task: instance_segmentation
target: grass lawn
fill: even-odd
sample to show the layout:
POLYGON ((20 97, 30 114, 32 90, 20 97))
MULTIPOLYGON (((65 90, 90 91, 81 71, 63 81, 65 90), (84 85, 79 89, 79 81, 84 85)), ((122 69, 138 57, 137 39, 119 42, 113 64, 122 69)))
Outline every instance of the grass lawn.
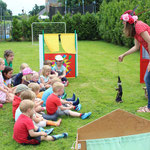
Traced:
MULTIPOLYGON (((78 41, 79 53, 79 76, 74 79, 69 79, 70 84, 66 89, 69 98, 74 93, 79 97, 82 105, 82 108, 80 112, 87 112, 92 111, 92 116, 85 120, 82 120, 78 118, 62 117, 62 123, 60 127, 55 128, 53 134, 65 132, 69 132, 69 137, 66 139, 61 139, 57 141, 53 142, 43 142, 38 146, 23 146, 17 143, 12 139, 14 122, 12 118, 12 108, 11 104, 5 104, 3 108, 0 111, 0 138, 1 136, 0 145, 0 149, 5 150, 24 150, 29 149, 38 150, 42 149, 47 150, 69 150, 76 138, 77 128, 78 128, 108 113, 118 108, 120 108, 142 117, 150 119, 149 113, 136 113, 137 109, 141 106, 144 106, 148 103, 144 96, 144 92, 142 88, 145 84, 140 84, 139 79, 140 81, 140 56, 139 52, 126 57, 122 63, 118 63, 117 59, 119 55, 128 50, 128 48, 118 46, 104 42, 100 41, 78 41), (119 69, 119 73, 122 81, 123 89, 123 97, 124 103, 118 104, 115 102, 116 94, 115 88, 117 87, 118 67, 119 69)), ((20 64, 24 62, 28 63, 30 67, 34 70, 38 71, 39 67, 39 59, 38 46, 32 45, 31 46, 31 42, 0 42, 0 57, 2 57, 4 49, 12 49, 15 54, 15 58, 13 64, 14 71, 15 73, 19 72, 19 68, 20 64)))

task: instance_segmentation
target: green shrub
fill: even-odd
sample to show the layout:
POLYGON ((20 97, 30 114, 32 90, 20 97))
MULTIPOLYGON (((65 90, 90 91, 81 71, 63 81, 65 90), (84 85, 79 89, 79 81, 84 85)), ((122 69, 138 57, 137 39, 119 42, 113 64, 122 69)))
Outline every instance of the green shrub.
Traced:
POLYGON ((19 19, 13 18, 12 27, 13 25, 12 30, 12 36, 14 41, 20 41, 22 36, 22 32, 21 23, 17 20, 19 19))

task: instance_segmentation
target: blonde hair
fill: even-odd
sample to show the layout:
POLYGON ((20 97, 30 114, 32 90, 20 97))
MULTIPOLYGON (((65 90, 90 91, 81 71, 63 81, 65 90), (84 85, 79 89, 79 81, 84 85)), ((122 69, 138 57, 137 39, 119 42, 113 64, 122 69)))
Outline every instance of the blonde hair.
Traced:
POLYGON ((63 89, 64 89, 64 85, 63 84, 59 82, 55 82, 52 86, 53 90, 53 92, 58 92, 58 90, 63 89))
POLYGON ((28 86, 34 93, 40 90, 40 85, 37 83, 30 83, 28 86))
POLYGON ((34 102, 28 99, 24 99, 26 100, 21 101, 20 106, 19 105, 20 110, 22 113, 26 113, 28 109, 33 109, 34 107, 34 102))
POLYGON ((51 81, 51 85, 52 85, 56 82, 61 82, 61 79, 57 77, 53 78, 51 81))
POLYGON ((23 91, 20 96, 21 100, 29 99, 33 101, 35 100, 36 96, 34 92, 30 90, 25 90, 27 91, 23 91))
POLYGON ((44 63, 44 65, 47 65, 52 66, 52 62, 49 60, 45 60, 44 63))
POLYGON ((20 67, 20 71, 21 71, 26 68, 29 67, 27 63, 22 63, 20 67))
POLYGON ((2 58, 0 58, 0 66, 4 61, 4 59, 2 58))
POLYGON ((32 77, 33 78, 35 76, 39 76, 39 73, 34 71, 32 77))
POLYGON ((25 75, 21 78, 26 81, 30 81, 32 78, 32 74, 27 74, 29 75, 25 75))
POLYGON ((41 75, 45 76, 47 71, 50 70, 51 72, 51 67, 47 65, 44 65, 42 69, 41 75))

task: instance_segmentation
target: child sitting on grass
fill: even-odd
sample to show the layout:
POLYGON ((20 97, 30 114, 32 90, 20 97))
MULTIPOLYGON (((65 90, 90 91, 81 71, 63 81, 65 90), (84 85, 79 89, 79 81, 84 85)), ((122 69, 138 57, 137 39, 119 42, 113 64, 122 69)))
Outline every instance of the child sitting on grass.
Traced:
POLYGON ((4 52, 4 56, 5 60, 4 58, 5 64, 5 66, 8 66, 12 68, 12 62, 14 58, 14 54, 12 50, 5 50, 4 52))
POLYGON ((3 104, 7 102, 12 102, 13 97, 12 99, 12 97, 13 95, 8 92, 12 91, 4 84, 4 81, 1 71, 3 71, 5 67, 5 63, 3 59, 1 57, 0 60, 0 104, 3 104))
POLYGON ((40 85, 40 91, 45 91, 46 90, 43 84, 39 82, 39 73, 34 71, 33 72, 33 73, 30 83, 36 83, 40 85))
MULTIPOLYGON (((54 126, 59 126, 61 122, 61 119, 60 119, 56 122, 48 120, 46 120, 39 114, 35 112, 37 111, 35 111, 33 116, 32 120, 33 119, 35 125, 39 127, 54 126)), ((22 92, 20 96, 21 100, 22 101, 28 99, 29 99, 34 102, 34 103, 35 104, 35 101, 36 96, 34 92, 30 90, 25 90, 27 91, 22 92)), ((18 107, 15 114, 15 121, 17 121, 18 117, 23 113, 19 110, 21 109, 18 107)), ((35 105, 34 104, 34 110, 35 110, 35 105)))
POLYGON ((30 83, 33 73, 33 71, 28 67, 26 68, 22 71, 23 75, 22 80, 22 84, 24 84, 28 86, 29 82, 30 83))
POLYGON ((41 107, 41 106, 43 103, 43 101, 41 99, 37 98, 38 94, 39 94, 40 88, 39 84, 35 83, 31 83, 27 86, 35 93, 36 96, 35 101, 35 111, 38 112, 45 111, 46 108, 45 107, 41 107))
POLYGON ((21 101, 21 100, 20 96, 22 92, 29 89, 26 85, 22 84, 21 84, 17 86, 15 90, 15 94, 12 105, 13 119, 15 119, 15 113, 17 109, 18 108, 21 101))
POLYGON ((29 67, 28 64, 24 63, 22 63, 20 67, 20 73, 17 74, 14 78, 13 85, 16 86, 22 83, 22 79, 23 75, 22 71, 26 68, 29 67))
MULTIPOLYGON (((61 84, 61 79, 60 79, 57 77, 56 77, 51 80, 51 84, 52 86, 45 91, 44 92, 42 96, 43 104, 44 108, 46 106, 46 102, 49 95, 50 96, 53 92, 53 88, 52 87, 55 82, 60 82, 61 84)), ((74 105, 78 105, 79 103, 79 97, 76 102, 75 100, 75 95, 74 93, 72 98, 67 98, 66 100, 68 101, 72 101, 73 106, 74 105)))
POLYGON ((62 83, 66 86, 68 86, 69 83, 66 77, 66 68, 63 64, 63 57, 61 55, 57 55, 55 56, 55 60, 56 62, 54 68, 53 66, 53 71, 57 72, 58 73, 58 77, 62 80, 62 83))
POLYGON ((43 132, 38 132, 39 130, 40 129, 35 126, 34 126, 33 122, 31 118, 33 117, 34 111, 34 102, 33 102, 30 100, 25 100, 20 103, 20 109, 22 113, 19 117, 17 121, 15 122, 13 135, 13 139, 17 142, 24 145, 36 145, 42 143, 40 142, 44 140, 47 141, 52 141, 56 140, 60 138, 64 138, 68 136, 67 132, 59 135, 48 136, 47 133, 43 132))
POLYGON ((4 79, 4 83, 7 87, 11 88, 12 87, 11 84, 11 80, 13 72, 13 69, 11 67, 7 66, 5 66, 5 68, 2 72, 2 73, 4 79))
POLYGON ((64 93, 64 86, 63 84, 59 82, 55 82, 52 87, 53 87, 53 91, 54 93, 49 96, 46 102, 46 106, 47 114, 52 115, 56 114, 57 115, 59 116, 64 115, 72 116, 76 117, 80 117, 81 119, 85 119, 91 115, 91 112, 85 113, 80 113, 72 111, 70 110, 75 110, 79 111, 80 109, 80 107, 79 109, 77 104, 77 107, 72 105, 71 105, 67 107, 63 105, 65 104, 69 104, 69 102, 67 101, 61 100, 61 99, 57 97, 61 95, 64 93))
POLYGON ((40 83, 42 83, 45 87, 46 89, 50 87, 51 82, 50 77, 51 67, 47 65, 44 65, 42 69, 42 71, 40 77, 40 81, 39 79, 40 83))

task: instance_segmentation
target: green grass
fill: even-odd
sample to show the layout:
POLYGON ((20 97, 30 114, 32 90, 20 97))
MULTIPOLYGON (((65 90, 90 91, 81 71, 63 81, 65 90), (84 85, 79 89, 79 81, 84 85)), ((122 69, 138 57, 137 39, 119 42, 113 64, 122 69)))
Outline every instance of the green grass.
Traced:
MULTIPOLYGON (((92 113, 91 117, 85 120, 82 120, 78 118, 63 117, 62 123, 60 127, 55 128, 54 134, 65 132, 69 132, 69 136, 67 139, 63 139, 53 142, 43 142, 38 146, 23 146, 17 143, 12 139, 14 122, 12 118, 12 108, 11 104, 5 104, 3 108, 0 111, 0 123, 1 121, 0 130, 1 143, 0 145, 2 150, 13 150, 11 149, 22 150, 29 149, 38 150, 42 149, 49 150, 69 150, 76 138, 77 130, 80 127, 118 108, 120 108, 142 117, 149 119, 150 118, 148 113, 136 113, 137 109, 141 106, 144 106, 148 103, 144 96, 144 92, 142 88, 144 85, 139 83, 140 77, 140 55, 138 51, 136 53, 125 58, 125 59, 122 63, 118 63, 117 59, 119 55, 128 50, 127 48, 118 46, 104 42, 100 41, 79 41, 78 45, 79 51, 79 76, 73 79, 69 79, 70 84, 66 89, 69 98, 74 92, 80 99, 82 106, 81 112, 86 112, 91 111, 92 113), (123 89, 123 97, 124 103, 118 104, 115 102, 116 94, 115 88, 117 87, 118 67, 119 69, 119 73, 122 81, 123 89)), ((31 42, 5 42, 0 44, 0 56, 2 57, 4 49, 12 49, 15 54, 15 58, 13 64, 14 72, 18 73, 20 64, 24 62, 28 63, 31 68, 38 71, 39 67, 38 46, 32 45, 31 46, 31 42)))

